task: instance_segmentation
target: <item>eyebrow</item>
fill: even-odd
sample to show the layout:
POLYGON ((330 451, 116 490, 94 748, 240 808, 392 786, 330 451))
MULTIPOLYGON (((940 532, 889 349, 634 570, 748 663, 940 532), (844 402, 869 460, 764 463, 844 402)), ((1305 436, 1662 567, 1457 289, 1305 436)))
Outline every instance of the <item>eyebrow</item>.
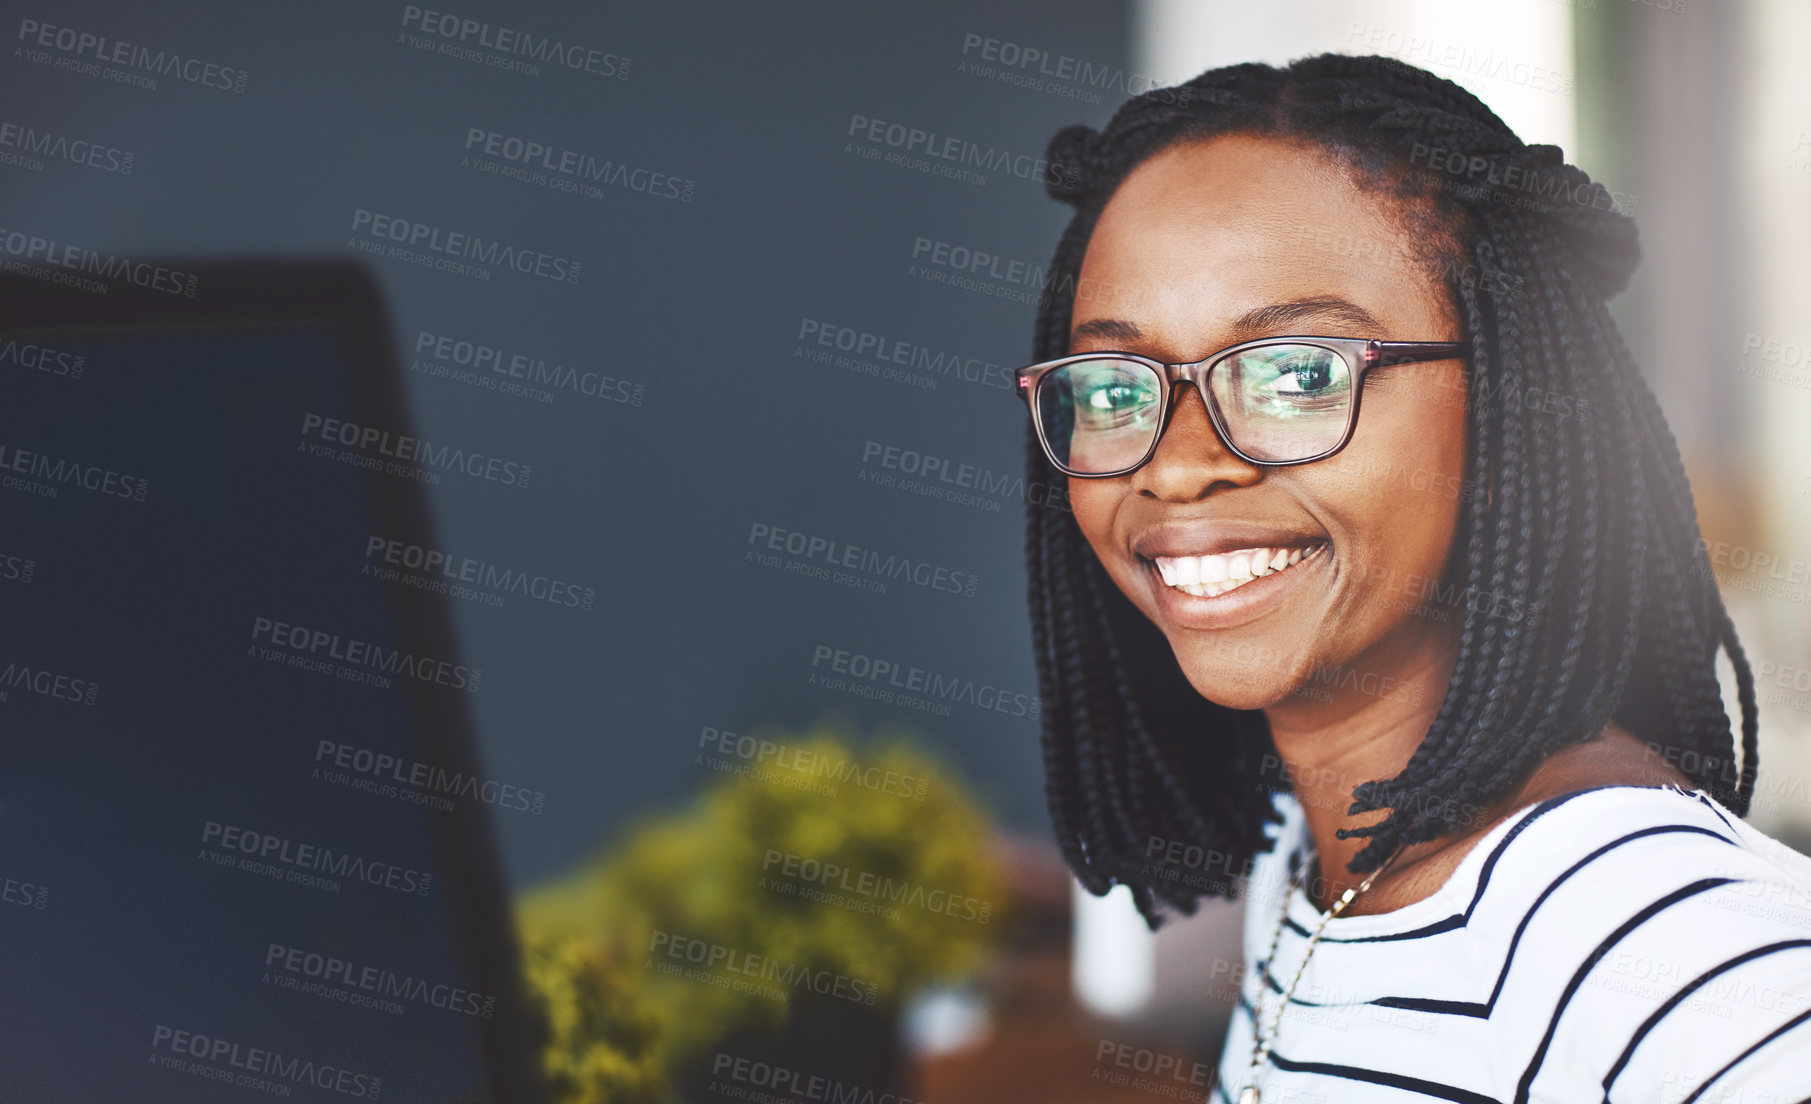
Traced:
MULTIPOLYGON (((1253 308, 1234 321, 1232 328, 1235 334, 1254 336, 1287 328, 1307 319, 1319 319, 1338 323, 1367 334, 1381 334, 1383 327, 1377 318, 1358 304, 1337 296, 1315 296, 1253 308)), ((1088 320, 1075 327, 1069 336, 1072 344, 1082 338, 1095 338, 1111 341, 1137 341, 1144 335, 1135 323, 1111 318, 1088 320)))

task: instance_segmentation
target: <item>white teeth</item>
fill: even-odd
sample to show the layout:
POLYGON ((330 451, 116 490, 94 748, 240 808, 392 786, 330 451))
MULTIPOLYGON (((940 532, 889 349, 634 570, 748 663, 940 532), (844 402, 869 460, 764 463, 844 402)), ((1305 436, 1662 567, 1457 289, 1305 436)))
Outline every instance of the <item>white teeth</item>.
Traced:
POLYGON ((1309 549, 1297 548, 1253 548, 1206 556, 1156 557, 1154 561, 1165 584, 1193 595, 1210 597, 1225 593, 1258 578, 1281 571, 1319 552, 1326 545, 1317 545, 1309 549))

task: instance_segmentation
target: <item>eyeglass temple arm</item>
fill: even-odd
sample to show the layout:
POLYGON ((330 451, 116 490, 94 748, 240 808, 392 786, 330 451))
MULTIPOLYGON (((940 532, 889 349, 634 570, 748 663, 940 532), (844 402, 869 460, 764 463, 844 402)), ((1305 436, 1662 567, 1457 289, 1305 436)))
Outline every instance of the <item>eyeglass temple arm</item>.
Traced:
POLYGON ((1410 363, 1438 360, 1463 355, 1470 350, 1470 341, 1448 342, 1386 342, 1373 340, 1367 345, 1364 367, 1368 368, 1380 365, 1410 363))

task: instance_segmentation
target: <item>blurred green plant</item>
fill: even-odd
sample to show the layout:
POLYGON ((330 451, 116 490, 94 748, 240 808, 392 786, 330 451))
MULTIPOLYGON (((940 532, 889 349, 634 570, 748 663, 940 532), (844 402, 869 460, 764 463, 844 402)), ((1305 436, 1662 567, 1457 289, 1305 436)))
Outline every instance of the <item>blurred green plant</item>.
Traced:
POLYGON ((526 926, 521 931, 526 984, 543 1026, 542 1063, 552 1100, 560 1104, 667 1104, 673 1098, 656 1052, 661 1023, 629 983, 621 956, 599 941, 582 937, 549 938, 545 933, 526 926))
MULTIPOLYGON (((669 1068, 735 1029, 782 1022, 793 993, 768 976, 746 978, 717 962, 698 964, 664 954, 675 940, 701 940, 739 956, 759 956, 783 971, 830 971, 878 993, 876 1004, 890 1016, 918 987, 965 978, 981 963, 1006 910, 1007 879, 992 851, 990 819, 953 774, 901 736, 856 751, 839 727, 821 723, 801 737, 764 733, 758 738, 781 753, 736 755, 701 748, 699 764, 728 774, 683 813, 642 825, 621 848, 603 853, 565 879, 527 893, 518 904, 521 927, 552 946, 571 940, 601 944, 642 967, 634 984, 664 1026, 655 1048, 669 1068), (660 964, 691 971, 690 977, 659 972, 660 964), (835 864, 834 878, 817 864, 835 864)), ((539 984, 556 993, 572 983, 549 975, 539 984)))

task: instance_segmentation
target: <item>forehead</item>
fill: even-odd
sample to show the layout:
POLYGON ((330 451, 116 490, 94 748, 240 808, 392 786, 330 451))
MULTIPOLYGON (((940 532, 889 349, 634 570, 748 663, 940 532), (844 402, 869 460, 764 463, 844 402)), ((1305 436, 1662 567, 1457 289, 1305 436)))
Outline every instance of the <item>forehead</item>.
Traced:
MULTIPOLYGON (((1348 300, 1399 332, 1359 335, 1408 340, 1436 337, 1452 314, 1444 286, 1425 260, 1428 250, 1403 217, 1405 201, 1370 186, 1332 154, 1314 145, 1243 135, 1173 145, 1147 159, 1128 174, 1101 214, 1083 258, 1072 325, 1103 317, 1131 322, 1155 341, 1190 346, 1176 355, 1199 355, 1201 342, 1233 338, 1233 321, 1267 306, 1306 299, 1348 300)), ((1323 326, 1316 331, 1335 336, 1343 331, 1323 326)))

